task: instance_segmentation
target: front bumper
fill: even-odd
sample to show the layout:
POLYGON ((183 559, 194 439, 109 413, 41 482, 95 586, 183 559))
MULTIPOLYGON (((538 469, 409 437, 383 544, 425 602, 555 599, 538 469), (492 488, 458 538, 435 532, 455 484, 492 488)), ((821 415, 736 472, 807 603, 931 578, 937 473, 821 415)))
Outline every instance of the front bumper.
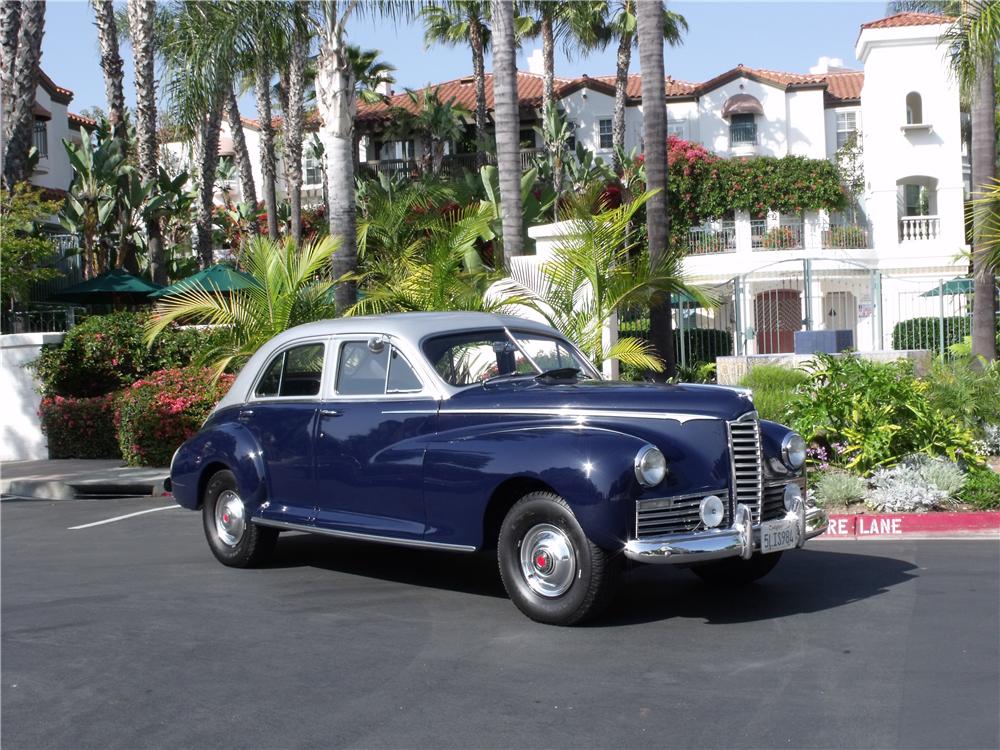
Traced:
MULTIPOLYGON (((753 525, 750 510, 744 504, 737 505, 733 527, 723 529, 713 529, 679 535, 666 535, 629 540, 624 549, 625 556, 636 562, 659 564, 684 564, 697 563, 738 556, 748 560, 760 547, 760 529, 753 525)), ((822 534, 827 530, 829 521, 827 512, 821 508, 809 507, 800 499, 794 508, 785 515, 784 520, 794 522, 797 530, 797 547, 802 547, 806 541, 822 534)))

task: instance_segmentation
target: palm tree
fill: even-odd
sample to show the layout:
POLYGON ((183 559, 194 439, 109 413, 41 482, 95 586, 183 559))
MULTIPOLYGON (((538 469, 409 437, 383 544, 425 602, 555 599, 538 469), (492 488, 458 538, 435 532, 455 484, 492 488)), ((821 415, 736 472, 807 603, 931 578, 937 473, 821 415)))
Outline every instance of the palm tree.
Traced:
POLYGON ((295 243, 300 243, 302 238, 302 219, 301 206, 305 79, 305 70, 309 44, 309 31, 305 19, 306 6, 297 2, 292 5, 292 31, 289 43, 287 72, 288 90, 288 103, 284 110, 284 129, 285 163, 290 209, 290 234, 295 243))
POLYGON ((336 241, 327 237, 299 248, 289 237, 280 243, 260 236, 249 241, 242 257, 244 269, 257 281, 257 285, 224 295, 193 289, 163 298, 147 325, 146 338, 149 344, 176 320, 218 326, 224 331, 223 337, 200 355, 200 363, 213 368, 217 377, 228 368, 241 366, 263 344, 282 331, 299 324, 332 317, 336 311, 330 300, 332 281, 318 279, 317 275, 328 265, 337 248, 336 241))
POLYGON ((629 306, 648 304, 652 297, 683 293, 709 305, 704 293, 684 282, 678 264, 665 255, 652 263, 640 249, 640 239, 634 229, 636 212, 654 196, 647 193, 617 208, 571 220, 571 228, 556 247, 551 260, 539 266, 518 265, 511 268, 511 279, 498 285, 499 300, 509 307, 525 305, 542 315, 550 325, 563 332, 581 348, 599 368, 605 359, 617 359, 624 365, 660 373, 664 368, 662 357, 648 344, 636 338, 621 338, 610 347, 602 333, 614 314, 629 306))
POLYGON ((636 0, 605 0, 603 11, 604 27, 602 32, 594 36, 592 46, 617 39, 615 90, 615 102, 612 131, 616 170, 621 168, 617 155, 625 151, 625 117, 627 85, 633 47, 637 44, 638 9, 639 5, 654 5, 661 14, 661 39, 676 47, 681 41, 682 33, 689 28, 684 17, 666 9, 661 1, 643 3, 636 0))
MULTIPOLYGON (((664 12, 661 1, 653 3, 640 2, 636 4, 636 26, 639 44, 643 110, 643 132, 647 189, 653 192, 646 208, 649 263, 655 268, 669 263, 668 233, 666 119, 664 58, 664 12)), ((657 355, 664 363, 666 377, 674 377, 676 369, 673 341, 671 301, 669 295, 655 294, 650 298, 650 338, 657 355)))
MULTIPOLYGON (((235 90, 230 87, 228 101, 225 108, 225 113, 233 141, 233 145, 239 174, 242 202, 252 206, 255 213, 257 208, 257 196, 252 167, 235 90)), ((251 225, 250 232, 256 232, 256 221, 251 225)))
POLYGON ((90 0, 94 12, 101 54, 101 63, 109 109, 108 118, 115 138, 125 138, 125 108, 123 88, 123 63, 119 50, 114 8, 112 0, 90 0))
POLYGON ((38 80, 42 38, 44 31, 45 0, 33 0, 21 3, 3 3, 3 48, 5 57, 1 64, 5 71, 2 96, 4 121, 4 140, 6 150, 3 167, 3 174, 8 188, 30 176, 28 155, 32 142, 33 116, 32 112, 38 80), (16 37, 16 49, 11 57, 11 37, 16 37), (8 6, 18 5, 16 9, 8 6))
POLYGON ((416 108, 416 113, 402 108, 396 108, 396 123, 404 132, 421 134, 424 146, 423 172, 438 176, 443 162, 445 142, 458 140, 464 132, 464 119, 472 113, 455 103, 454 98, 446 102, 441 100, 437 89, 424 88, 420 94, 407 88, 406 94, 408 99, 416 108))
POLYGON ((485 54, 491 43, 491 34, 489 26, 491 3, 485 0, 471 0, 462 2, 452 1, 426 6, 422 12, 425 24, 425 41, 428 46, 435 42, 454 46, 469 44, 472 52, 473 74, 475 80, 476 94, 475 118, 477 161, 481 165, 485 163, 485 154, 488 137, 486 130, 487 116, 485 81, 485 54))
MULTIPOLYGON (((1000 37, 1000 4, 992 0, 964 0, 961 5, 961 12, 944 36, 952 51, 952 64, 963 92, 970 100, 972 132, 971 158, 973 194, 986 194, 996 178, 996 105, 995 68, 1000 37)), ((973 305, 972 352, 988 361, 996 360, 996 263, 991 263, 989 235, 990 213, 996 211, 996 205, 985 200, 975 203, 973 214, 973 268, 975 277, 973 305)))
MULTIPOLYGON (((154 65, 154 19, 157 5, 153 0, 129 0, 127 7, 129 32, 134 56, 136 99, 136 134, 139 168, 142 178, 155 185, 158 175, 158 144, 157 140, 156 83, 154 65)), ((159 218, 154 218, 146 222, 147 246, 151 276, 155 283, 166 284, 167 273, 159 218)))
POLYGON ((497 150, 497 162, 500 180, 502 229, 504 258, 508 267, 511 258, 522 255, 524 251, 522 206, 520 188, 521 171, 519 147, 519 132, 520 126, 515 49, 514 10, 512 0, 493 0, 492 10, 494 41, 493 58, 494 110, 497 150))

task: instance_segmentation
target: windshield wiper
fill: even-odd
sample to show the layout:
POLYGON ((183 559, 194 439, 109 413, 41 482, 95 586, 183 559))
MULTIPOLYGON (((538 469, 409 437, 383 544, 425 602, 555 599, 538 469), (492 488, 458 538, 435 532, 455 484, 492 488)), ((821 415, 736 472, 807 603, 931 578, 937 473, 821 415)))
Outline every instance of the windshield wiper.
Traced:
POLYGON ((561 368, 556 368, 544 371, 534 377, 537 380, 547 379, 556 380, 566 380, 570 379, 577 380, 581 370, 580 368, 570 367, 563 367, 561 368))
POLYGON ((527 378, 540 377, 535 373, 526 373, 511 372, 507 373, 504 373, 492 376, 479 381, 482 386, 502 379, 523 378, 527 378))

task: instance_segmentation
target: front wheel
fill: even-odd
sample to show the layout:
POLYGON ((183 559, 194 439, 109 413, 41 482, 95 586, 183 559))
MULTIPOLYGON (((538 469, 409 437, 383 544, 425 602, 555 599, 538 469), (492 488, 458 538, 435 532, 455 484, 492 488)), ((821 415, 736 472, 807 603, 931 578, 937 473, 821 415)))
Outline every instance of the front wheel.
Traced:
POLYGON ((598 614, 607 604, 613 594, 620 567, 619 560, 589 541, 567 503, 559 496, 546 492, 532 492, 517 502, 507 514, 501 528, 498 544, 498 558, 500 571, 507 593, 516 606, 531 619, 548 624, 571 625, 598 614))
POLYGON ((260 526, 251 522, 248 511, 240 495, 235 477, 231 471, 223 470, 213 475, 207 484, 203 498, 203 526, 210 548, 217 559, 225 565, 233 567, 251 567, 263 563, 273 550, 278 534, 277 530, 260 526))
POLYGON ((782 556, 781 551, 767 554, 756 553, 748 560, 737 558, 729 558, 693 566, 689 569, 708 583, 719 586, 734 587, 744 586, 765 576, 776 566, 782 556))

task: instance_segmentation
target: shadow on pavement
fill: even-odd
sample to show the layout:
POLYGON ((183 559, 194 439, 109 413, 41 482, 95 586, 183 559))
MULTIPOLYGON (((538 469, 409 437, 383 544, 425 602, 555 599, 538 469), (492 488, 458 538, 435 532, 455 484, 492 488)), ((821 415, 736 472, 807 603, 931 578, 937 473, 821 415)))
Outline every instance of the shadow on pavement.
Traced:
MULTIPOLYGON (((806 549, 787 553, 768 577, 740 589, 713 588, 688 571, 668 566, 639 566, 624 575, 620 592, 605 614, 592 623, 592 628, 637 624, 679 617, 702 618, 710 623, 722 624, 757 621, 831 609, 881 594, 916 577, 917 566, 905 560, 840 551, 806 549)), ((306 534, 281 534, 270 569, 305 566, 405 584, 492 597, 506 597, 498 572, 494 552, 466 554, 413 549, 345 540, 333 540, 306 534)))
POLYGON ((715 587, 703 582, 688 570, 649 566, 637 567, 626 580, 619 596, 603 617, 593 623, 594 627, 636 624, 678 617, 701 618, 712 625, 758 621, 798 614, 828 610, 885 593, 890 588, 913 580, 919 567, 905 560, 840 551, 805 549, 786 553, 773 571, 763 579, 741 588, 715 587))

